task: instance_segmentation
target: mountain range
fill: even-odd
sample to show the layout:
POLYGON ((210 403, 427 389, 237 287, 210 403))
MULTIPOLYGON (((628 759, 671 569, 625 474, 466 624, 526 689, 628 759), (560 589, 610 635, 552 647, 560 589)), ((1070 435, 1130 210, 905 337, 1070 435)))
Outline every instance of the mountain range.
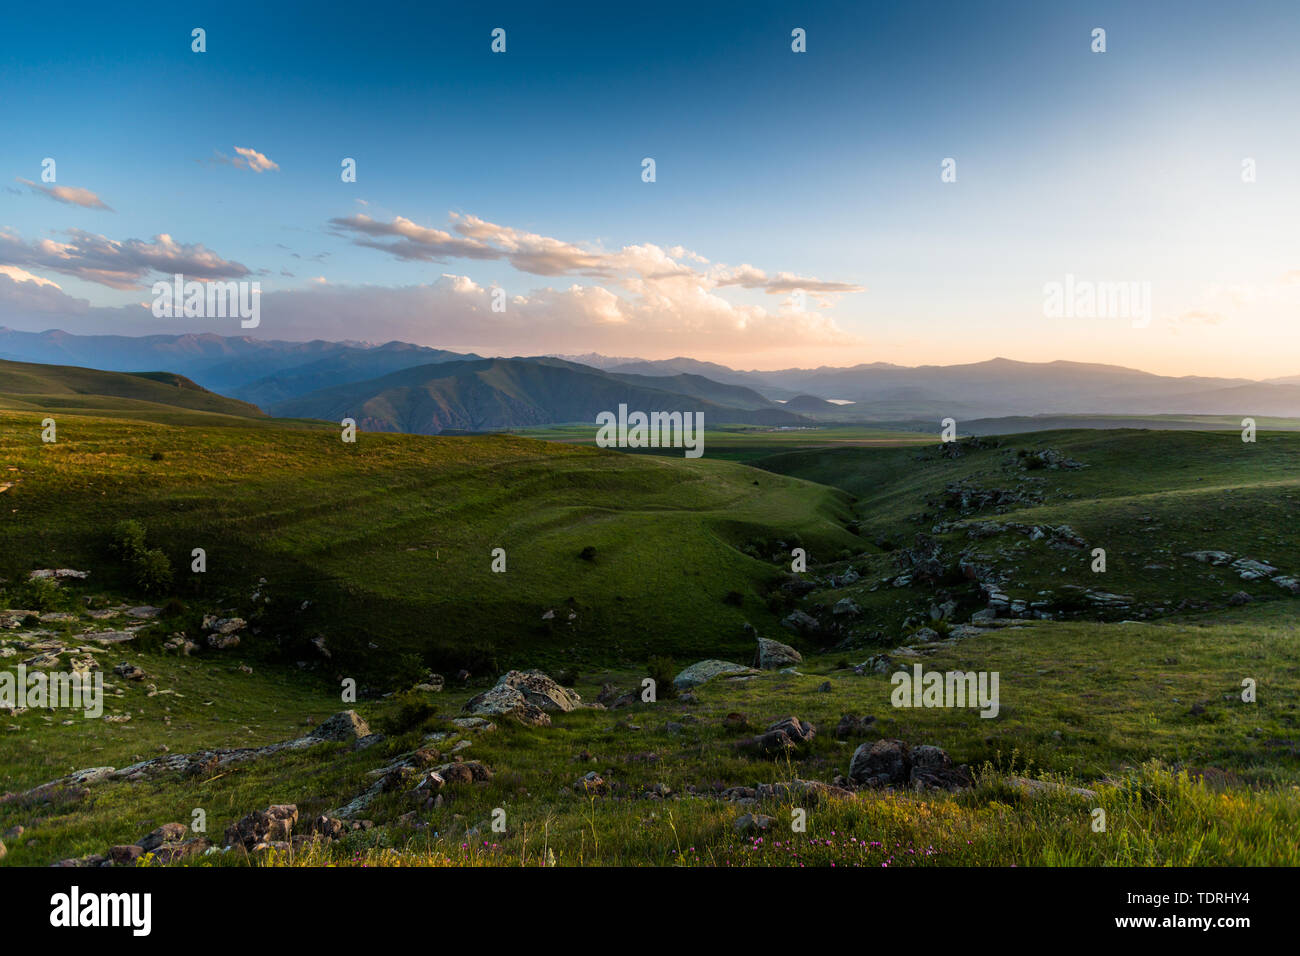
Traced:
POLYGON ((282 417, 354 418, 366 429, 436 434, 447 430, 480 431, 594 420, 598 412, 615 410, 619 404, 647 411, 702 411, 711 424, 804 425, 820 422, 933 423, 946 416, 962 421, 1045 415, 1231 415, 1285 418, 1300 417, 1300 375, 1266 381, 1232 378, 1163 376, 1118 366, 1069 362, 1028 363, 999 358, 964 365, 907 367, 883 363, 809 369, 741 370, 685 357, 662 360, 612 358, 598 355, 491 358, 400 342, 293 342, 207 334, 132 336, 21 332, 0 327, 0 359, 125 372, 165 369, 204 388, 282 417))

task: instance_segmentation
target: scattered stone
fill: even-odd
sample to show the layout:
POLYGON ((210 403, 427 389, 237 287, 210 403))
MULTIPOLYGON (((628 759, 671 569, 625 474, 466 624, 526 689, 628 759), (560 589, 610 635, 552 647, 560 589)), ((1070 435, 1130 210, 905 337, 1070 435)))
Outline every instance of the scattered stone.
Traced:
POLYGON ((840 740, 863 735, 868 732, 870 727, 875 721, 874 716, 865 716, 860 718, 850 714, 843 714, 834 732, 834 737, 840 740))
POLYGON ((769 830, 775 823, 775 818, 767 815, 747 813, 736 819, 734 826, 738 832, 747 833, 769 830))
POLYGON ((165 843, 175 842, 183 838, 188 829, 186 825, 178 823, 168 823, 157 828, 136 842, 143 852, 150 852, 165 843))
POLYGON ((225 844, 232 847, 241 846, 246 850, 253 850, 263 844, 275 842, 288 844, 291 838, 293 828, 298 819, 298 811, 296 805, 272 805, 264 811, 254 811, 225 830, 225 844))
POLYGON ((1266 563, 1249 559, 1242 558, 1232 562, 1231 568, 1237 572, 1242 580, 1252 581, 1264 579, 1276 574, 1278 569, 1266 563))
POLYGON ((135 681, 143 680, 147 676, 145 671, 138 667, 128 662, 123 662, 114 667, 114 673, 125 679, 135 681))

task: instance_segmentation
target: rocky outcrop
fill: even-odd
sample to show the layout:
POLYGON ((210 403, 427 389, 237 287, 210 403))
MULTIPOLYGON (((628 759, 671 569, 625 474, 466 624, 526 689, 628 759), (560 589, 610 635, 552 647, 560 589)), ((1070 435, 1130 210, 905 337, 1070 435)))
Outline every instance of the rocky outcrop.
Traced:
POLYGON ((167 754, 122 768, 100 767, 83 769, 20 794, 6 798, 40 803, 54 799, 59 793, 77 790, 104 780, 121 780, 132 782, 174 773, 192 776, 210 774, 229 766, 267 757, 280 752, 297 750, 329 742, 351 742, 357 746, 367 746, 383 739, 382 735, 370 734, 368 726, 354 711, 346 711, 334 715, 305 736, 257 748, 218 749, 179 754, 167 754))

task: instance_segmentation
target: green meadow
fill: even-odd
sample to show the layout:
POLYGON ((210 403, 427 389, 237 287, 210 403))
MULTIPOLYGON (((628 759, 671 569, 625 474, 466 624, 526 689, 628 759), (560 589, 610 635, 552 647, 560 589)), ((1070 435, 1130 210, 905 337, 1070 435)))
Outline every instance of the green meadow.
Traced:
MULTIPOLYGON (((1293 598, 1278 586, 1182 555, 1212 548, 1300 572, 1295 526, 1300 436, 1266 432, 1251 446, 1232 433, 1078 430, 1013 436, 941 454, 934 439, 838 426, 810 434, 749 428, 708 432, 703 460, 590 448, 567 427, 520 435, 433 437, 363 433, 346 445, 335 426, 275 420, 130 396, 23 394, 5 398, 0 413, 0 605, 55 615, 13 622, 0 643, 17 650, 38 639, 90 644, 93 610, 148 603, 164 609, 130 640, 95 654, 111 686, 103 721, 40 708, 0 716, 0 821, 9 865, 37 865, 97 853, 203 809, 212 838, 253 809, 294 802, 303 818, 337 809, 375 782, 373 772, 436 738, 439 749, 492 768, 488 782, 448 784, 437 807, 385 792, 364 811, 375 826, 299 852, 211 853, 186 865, 1297 865, 1300 679, 1293 598), (553 714, 551 727, 523 727, 503 718, 486 734, 449 723, 507 667, 547 669, 591 701, 605 684, 634 691, 643 680, 713 656, 749 664, 754 646, 745 624, 804 652, 796 672, 709 681, 688 698, 553 714), (1053 594, 1055 620, 1016 619, 945 640, 919 639, 916 623, 937 596, 932 585, 893 586, 898 556, 920 533, 966 559, 1002 569, 1010 596, 1053 594), (941 747, 973 773, 974 787, 954 793, 876 792, 739 806, 720 797, 725 788, 845 776, 855 747, 882 737, 941 747), (207 773, 71 786, 37 798, 24 793, 74 771, 214 748, 255 747, 299 737, 335 711, 353 708, 385 738, 366 748, 328 742, 207 773), (998 672, 1001 710, 990 720, 969 709, 892 707, 890 673, 919 662, 927 669, 998 672), (109 546, 115 524, 137 520, 174 571, 170 585, 145 592, 109 546), (199 638, 205 613, 238 614, 250 621, 239 647, 178 656, 161 645, 174 633, 199 638), (773 758, 738 745, 788 714, 816 725, 812 743, 773 758), (824 608, 849 596, 862 612, 833 634, 794 634, 779 625, 790 610, 824 608), (1089 547, 1067 551, 1013 529, 971 534, 983 522, 1070 526, 1089 547), (1018 500, 966 510, 942 505, 951 485, 1015 490, 1018 500), (781 590, 794 547, 806 549, 814 591, 799 602, 781 590), (1123 593, 1126 609, 1106 615, 1066 597, 1073 587, 1123 593), (89 578, 50 586, 26 581, 33 568, 81 568, 89 578), (1050 448, 1087 467, 1060 471, 1026 465, 1026 455, 1050 448), (449 677, 442 693, 406 691, 428 667, 449 677), (761 835, 735 828, 745 812, 773 818, 761 835), (835 738, 842 715, 873 718, 864 730, 835 738), (362 697, 344 704, 339 679, 356 677, 362 697), (146 672, 138 682, 113 676, 122 661, 146 672), (1092 546, 1107 549, 1105 574, 1090 570, 1092 546), (40 442, 43 418, 56 418, 58 441, 40 442), (592 770, 606 783, 599 796, 578 782, 592 770), (190 571, 192 548, 206 550, 207 572, 190 571), (890 658, 889 668, 854 668, 873 654, 890 658), (506 572, 492 571, 494 548, 505 549, 506 572), (857 582, 828 583, 852 567, 857 582)), ((970 582, 942 581, 963 622, 981 600, 970 582)))

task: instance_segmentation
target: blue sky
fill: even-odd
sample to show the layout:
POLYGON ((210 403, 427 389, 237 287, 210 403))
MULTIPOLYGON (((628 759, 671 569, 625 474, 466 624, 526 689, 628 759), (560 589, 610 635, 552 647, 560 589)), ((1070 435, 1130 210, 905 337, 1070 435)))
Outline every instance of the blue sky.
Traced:
POLYGON ((1111 362, 1166 372, 1264 377, 1300 373, 1300 246, 1294 226, 1300 201, 1300 10, 1295 3, 953 3, 868 4, 469 5, 473 10, 421 5, 242 4, 10 7, 0 43, 0 325, 80 330, 241 332, 226 319, 158 320, 140 306, 171 261, 262 284, 263 337, 404 340, 498 354, 589 351, 660 358, 683 353, 749 368, 890 361, 930 365, 1003 357, 1111 362), (1057 320, 1043 316, 1044 284, 1065 277, 1149 283, 1155 319, 1141 328, 1122 318, 1057 320), (53 198, 40 188, 42 158, 57 160, 57 186, 93 192, 110 210, 53 198), (263 172, 231 164, 239 146, 276 164, 263 172), (487 308, 494 284, 510 295, 504 317, 487 308), (357 159, 358 182, 340 182, 341 158, 357 159), (207 30, 207 53, 191 52, 191 28, 207 30), (489 51, 493 27, 507 30, 505 54, 489 51), (806 29, 808 52, 791 52, 792 28, 806 29), (956 159, 957 182, 940 182, 943 158, 956 159), (656 182, 641 182, 642 157, 656 159, 656 182), (1093 28, 1106 29, 1106 53, 1091 52, 1093 28), (1257 182, 1242 183, 1243 159, 1257 162, 1257 182), (470 232, 483 248, 461 257, 470 232), (106 260, 124 267, 104 281, 106 260))

